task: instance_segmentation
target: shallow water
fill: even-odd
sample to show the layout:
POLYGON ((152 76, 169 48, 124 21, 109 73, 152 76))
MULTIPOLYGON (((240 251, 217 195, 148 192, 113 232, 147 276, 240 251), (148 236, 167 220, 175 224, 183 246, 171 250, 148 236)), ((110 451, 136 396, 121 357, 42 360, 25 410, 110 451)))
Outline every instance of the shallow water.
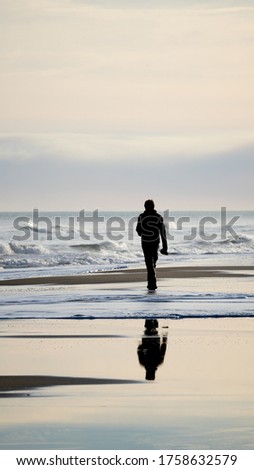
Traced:
POLYGON ((113 284, 59 286, 55 285, 25 286, 14 286, 0 287, 1 298, 0 303, 0 319, 14 320, 19 319, 72 319, 81 320, 89 319, 138 318, 153 317, 174 319, 189 318, 228 317, 254 317, 254 292, 252 276, 243 278, 191 279, 168 279, 159 281, 159 289, 153 294, 149 294, 143 283, 113 284))

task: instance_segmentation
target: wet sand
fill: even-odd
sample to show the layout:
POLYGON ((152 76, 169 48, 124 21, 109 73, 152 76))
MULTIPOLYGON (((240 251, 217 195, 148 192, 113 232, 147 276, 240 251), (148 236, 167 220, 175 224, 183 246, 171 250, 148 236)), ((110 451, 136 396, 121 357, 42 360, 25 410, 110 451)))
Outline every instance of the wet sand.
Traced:
MULTIPOLYGON (((24 375, 18 376, 10 376, 6 375, 0 377, 0 392, 28 389, 47 387, 54 386, 78 385, 117 384, 123 384, 135 382, 136 381, 125 380, 96 378, 76 377, 47 376, 28 376, 24 375)), ((4 394, 0 394, 0 398, 5 396, 4 394)))
POLYGON ((252 449, 254 440, 254 381, 253 370, 254 348, 254 323, 252 318, 229 319, 159 320, 157 339, 166 338, 167 346, 163 363, 156 368, 155 380, 145 380, 146 370, 139 362, 137 351, 144 338, 144 320, 88 320, 80 322, 68 320, 49 320, 1 321, 0 355, 5 358, 0 367, 0 386, 2 399, 0 403, 1 410, 0 449, 205 449, 252 449))
MULTIPOLYGON (((143 268, 134 268, 132 269, 125 269, 110 271, 105 271, 101 273, 92 273, 81 275, 55 276, 35 277, 16 279, 6 279, 0 280, 0 286, 17 285, 55 284, 62 284, 66 285, 77 284, 104 284, 136 282, 141 282, 146 280, 146 270, 143 268)), ((249 277, 254 276, 254 266, 228 266, 189 266, 167 267, 158 267, 156 273, 158 279, 199 278, 205 278, 210 277, 214 278, 221 277, 225 278, 232 277, 249 277)))

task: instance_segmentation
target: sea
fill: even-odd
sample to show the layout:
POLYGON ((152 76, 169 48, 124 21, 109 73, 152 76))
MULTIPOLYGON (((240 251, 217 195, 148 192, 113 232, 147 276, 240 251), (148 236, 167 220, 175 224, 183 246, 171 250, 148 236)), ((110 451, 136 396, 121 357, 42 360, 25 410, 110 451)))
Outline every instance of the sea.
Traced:
MULTIPOLYGON (((139 238, 136 232, 138 212, 92 211, 81 210, 76 212, 42 212, 36 209, 26 212, 0 212, 0 279, 21 279, 33 277, 76 275, 126 269, 133 267, 144 267, 144 261, 139 238)), ((0 319, 39 318, 64 319, 127 318, 161 317, 175 319, 214 316, 254 316, 254 292, 250 276, 246 282, 238 282, 231 280, 231 287, 227 289, 210 290, 206 283, 199 291, 185 281, 175 290, 163 281, 159 290, 152 296, 147 294, 145 285, 120 285, 114 290, 111 285, 101 287, 78 285, 0 286, 0 319)), ((254 268, 254 211, 229 211, 223 206, 219 211, 186 211, 172 212, 167 209, 159 212, 163 215, 167 233, 169 256, 160 256, 158 266, 200 265, 217 266, 249 266, 254 268)))

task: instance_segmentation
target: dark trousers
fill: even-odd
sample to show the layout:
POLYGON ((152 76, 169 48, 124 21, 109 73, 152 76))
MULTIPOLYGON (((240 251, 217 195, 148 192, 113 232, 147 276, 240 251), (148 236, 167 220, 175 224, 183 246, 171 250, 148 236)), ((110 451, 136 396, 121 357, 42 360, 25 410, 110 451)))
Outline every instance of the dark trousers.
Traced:
POLYGON ((156 241, 156 243, 150 242, 142 242, 142 247, 144 255, 146 267, 147 269, 147 288, 152 290, 157 288, 156 279, 156 273, 155 271, 156 265, 158 258, 158 251, 159 245, 156 241))

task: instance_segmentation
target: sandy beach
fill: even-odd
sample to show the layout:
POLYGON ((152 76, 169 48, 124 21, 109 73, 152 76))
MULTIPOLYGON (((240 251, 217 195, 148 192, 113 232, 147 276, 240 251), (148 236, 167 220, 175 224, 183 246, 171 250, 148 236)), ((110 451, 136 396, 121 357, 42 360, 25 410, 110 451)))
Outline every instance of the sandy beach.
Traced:
MULTIPOLYGON (((145 331, 145 319, 133 314, 132 318, 82 320, 45 318, 36 309, 33 318, 10 317, 1 321, 0 352, 5 359, 0 366, 1 425, 0 449, 196 449, 252 449, 254 422, 254 379, 253 372, 254 344, 254 318, 172 318, 162 318, 161 304, 173 309, 173 302, 159 302, 169 290, 179 297, 182 291, 190 292, 194 296, 204 292, 217 292, 215 300, 194 302, 195 311, 208 303, 214 314, 225 301, 229 312, 239 304, 240 313, 243 304, 253 293, 253 269, 249 267, 196 267, 158 268, 159 288, 156 297, 134 296, 144 288, 145 271, 141 269, 61 278, 29 278, 25 280, 2 281, 0 288, 5 295, 15 292, 15 296, 25 293, 27 302, 31 295, 48 295, 47 285, 59 284, 59 289, 69 289, 68 285, 78 293, 84 289, 88 297, 76 299, 83 308, 98 310, 100 297, 96 297, 94 303, 85 305, 89 296, 102 291, 108 299, 102 308, 111 309, 114 304, 114 297, 118 298, 117 309, 131 308, 123 299, 130 294, 135 305, 147 312, 149 319, 156 315, 158 326, 150 338, 145 331), (154 380, 146 380, 146 366, 139 361, 138 348, 149 348, 155 339, 156 345, 166 343, 166 352, 161 360, 150 359, 156 364, 154 380), (238 300, 219 300, 219 292, 227 293, 238 292, 238 300)), ((180 310, 190 313, 192 299, 182 302, 180 297, 180 310)), ((252 304, 248 302, 244 307, 251 317, 252 304)), ((36 308, 26 303, 23 311, 36 308)), ((57 307, 54 303, 50 308, 55 312, 57 307)), ((61 299, 66 291, 59 290, 61 299)))
MULTIPOLYGON (((15 279, 8 279, 0 280, 0 285, 24 285, 47 284, 64 284, 68 285, 75 284, 98 284, 115 283, 138 282, 144 281, 146 278, 146 272, 145 268, 126 269, 106 271, 99 273, 91 273, 82 275, 64 276, 52 276, 30 277, 15 279)), ((175 266, 171 267, 167 266, 157 268, 157 279, 197 278, 212 277, 212 278, 223 277, 231 277, 254 276, 254 266, 230 266, 225 265, 223 266, 175 266)))

